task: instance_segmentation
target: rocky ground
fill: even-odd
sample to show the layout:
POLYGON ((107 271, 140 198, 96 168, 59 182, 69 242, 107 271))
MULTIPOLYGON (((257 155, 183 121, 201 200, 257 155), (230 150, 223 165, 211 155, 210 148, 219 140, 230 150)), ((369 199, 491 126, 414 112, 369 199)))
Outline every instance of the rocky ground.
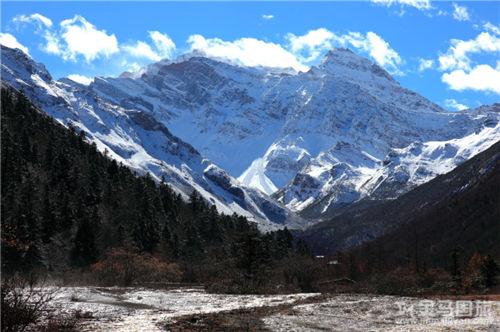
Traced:
POLYGON ((261 295, 240 295, 208 294, 201 289, 191 288, 182 288, 170 290, 139 288, 109 287, 63 287, 55 290, 54 297, 49 309, 59 313, 78 317, 77 331, 159 331, 164 330, 167 324, 172 323, 174 318, 218 312, 226 312, 234 310, 263 307, 267 308, 287 304, 292 304, 297 301, 316 296, 317 294, 261 295))
POLYGON ((77 330, 82 331, 285 331, 494 331, 500 330, 500 301, 492 301, 488 299, 458 298, 460 299, 438 298, 425 299, 390 296, 360 295, 291 294, 287 295, 241 295, 209 294, 201 289, 185 288, 169 290, 138 288, 63 287, 56 290, 51 306, 52 310, 78 316, 77 330))

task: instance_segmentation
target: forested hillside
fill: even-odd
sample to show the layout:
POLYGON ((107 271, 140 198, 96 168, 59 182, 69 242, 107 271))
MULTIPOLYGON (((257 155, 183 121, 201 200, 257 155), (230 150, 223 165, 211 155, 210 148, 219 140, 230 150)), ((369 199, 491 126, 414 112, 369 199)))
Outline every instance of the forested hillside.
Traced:
POLYGON ((201 267, 210 267, 214 275, 216 270, 235 271, 247 278, 253 279, 258 274, 265 276, 261 268, 291 253, 292 239, 287 230, 262 235, 253 224, 238 216, 220 215, 194 192, 187 203, 164 183, 156 183, 147 175, 139 175, 101 154, 94 145, 87 142, 84 133, 71 128, 67 129, 41 113, 21 94, 2 87, 2 165, 2 272, 29 271, 33 269, 56 272, 92 267, 97 270, 108 260, 131 257, 126 255, 145 255, 159 262, 176 262, 181 265, 185 279, 200 279, 201 267))
POLYGON ((497 261, 500 255, 500 141, 491 147, 475 156, 447 174, 441 175, 392 201, 382 203, 374 201, 357 203, 328 222, 319 223, 300 235, 311 245, 312 250, 324 254, 334 254, 343 266, 347 265, 350 277, 357 280, 364 279, 375 291, 398 294, 412 289, 416 292, 432 286, 433 290, 447 293, 459 290, 469 292, 473 289, 483 291, 494 289, 499 269, 497 261), (362 244, 354 242, 356 238, 363 238, 362 244), (385 233, 381 230, 390 230, 385 233))
POLYGON ((500 254, 500 141, 487 150, 479 154, 449 173, 438 177, 416 189, 415 195, 408 194, 399 198, 394 202, 401 212, 401 216, 406 216, 406 220, 401 220, 402 225, 377 239, 359 247, 355 251, 361 260, 372 266, 379 264, 392 267, 410 265, 417 271, 436 266, 453 269, 453 265, 466 266, 468 260, 476 253, 498 259, 500 254), (435 197, 434 192, 440 188, 446 188, 448 192, 442 192, 440 197, 435 197), (427 200, 427 204, 415 199, 417 194, 427 200))
MULTIPOLYGON (((494 276, 496 272, 498 221, 499 210, 498 143, 448 174, 441 176, 394 201, 360 211, 356 218, 361 218, 360 228, 395 220, 393 231, 375 241, 340 254, 333 266, 328 259, 311 257, 308 247, 302 239, 294 241, 287 229, 263 234, 244 217, 221 215, 195 192, 186 202, 165 183, 157 183, 147 174, 139 175, 99 152, 96 146, 87 142, 84 132, 62 126, 36 109, 24 95, 7 88, 2 88, 2 203, 2 274, 33 272, 58 276, 71 282, 96 283, 107 285, 178 281, 203 283, 211 290, 223 292, 248 292, 305 291, 329 289, 338 277, 359 281, 354 290, 375 291, 386 293, 411 293, 432 285, 438 285, 438 291, 449 292, 449 286, 439 286, 440 280, 448 278, 471 265, 494 276), (375 220, 380 215, 387 217, 375 220)), ((339 226, 329 222, 314 227, 302 235, 316 249, 338 247, 339 226), (321 229, 325 230, 320 237, 316 236, 321 229)))

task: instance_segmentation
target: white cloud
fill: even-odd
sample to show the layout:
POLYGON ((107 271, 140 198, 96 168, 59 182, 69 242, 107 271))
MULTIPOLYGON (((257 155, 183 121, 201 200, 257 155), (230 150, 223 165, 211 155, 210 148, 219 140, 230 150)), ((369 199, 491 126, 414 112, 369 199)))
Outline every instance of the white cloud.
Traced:
POLYGON ((1 44, 10 48, 16 48, 22 50, 24 53, 29 54, 29 52, 28 48, 18 42, 17 40, 12 34, 0 32, 0 44, 1 44))
POLYGON ((432 68, 434 64, 434 60, 430 59, 426 59, 420 58, 419 61, 419 66, 418 71, 421 72, 426 71, 424 70, 430 69, 432 68))
POLYGON ((272 20, 274 17, 274 15, 270 14, 264 14, 260 17, 262 17, 262 19, 267 20, 272 20))
POLYGON ((173 54, 176 48, 176 45, 168 35, 160 33, 159 31, 149 31, 149 35, 153 42, 153 43, 157 50, 160 57, 163 58, 170 58, 173 54))
POLYGON ((486 22, 483 26, 484 29, 495 34, 500 35, 500 27, 493 24, 489 22, 486 22))
POLYGON ((460 69, 468 70, 470 67, 471 60, 469 55, 474 53, 489 52, 500 52, 500 38, 487 32, 481 32, 475 39, 467 40, 468 41, 454 39, 450 41, 452 45, 448 50, 447 53, 439 57, 440 68, 443 70, 460 69))
POLYGON ((159 61, 164 58, 171 58, 176 47, 175 43, 165 34, 163 34, 157 31, 149 31, 149 35, 152 41, 154 46, 152 46, 147 43, 143 41, 138 41, 132 45, 126 45, 122 47, 125 52, 134 57, 141 58, 145 58, 154 61, 159 61))
POLYGON ((101 56, 107 57, 119 51, 117 39, 114 34, 109 35, 103 30, 99 30, 83 17, 79 15, 75 15, 72 19, 63 20, 60 24, 61 28, 61 38, 64 42, 63 48, 60 49, 60 53, 64 59, 76 60, 79 55, 83 56, 88 63, 101 56))
POLYGON ((381 66, 387 69, 393 74, 401 75, 402 73, 398 66, 402 63, 402 59, 396 51, 390 47, 389 43, 387 42, 374 32, 368 32, 365 36, 357 32, 350 32, 349 34, 340 36, 339 40, 345 44, 349 44, 356 48, 366 52, 381 66))
POLYGON ((153 61, 157 61, 161 60, 161 57, 152 49, 150 45, 142 41, 139 41, 135 43, 137 44, 131 45, 127 45, 122 47, 123 50, 134 57, 143 58, 145 58, 153 61))
POLYGON ((468 12, 467 7, 463 6, 459 6, 458 4, 454 3, 453 4, 453 10, 454 8, 453 14, 453 18, 459 21, 468 21, 470 20, 470 16, 468 12))
POLYGON ((40 28, 44 27, 49 28, 51 28, 53 24, 51 19, 48 18, 38 13, 33 13, 35 14, 27 15, 18 15, 13 18, 13 22, 18 23, 31 23, 35 24, 40 28))
POLYGON ((206 38, 201 35, 191 35, 187 41, 190 46, 190 51, 199 51, 209 56, 228 60, 239 65, 250 66, 261 66, 279 68, 292 68, 298 71, 304 71, 308 69, 305 65, 299 62, 295 55, 284 49, 281 45, 252 38, 242 38, 231 42, 216 38, 206 38))
POLYGON ((43 36, 45 40, 45 45, 41 46, 42 50, 50 54, 55 54, 57 55, 62 53, 59 37, 54 33, 48 30, 44 32, 43 36))
POLYGON ((72 75, 68 75, 68 78, 75 82, 85 85, 89 85, 93 80, 94 79, 83 75, 77 74, 70 74, 72 75))
POLYGON ((40 45, 41 49, 46 52, 52 54, 60 54, 61 52, 59 38, 56 33, 52 32, 51 30, 53 23, 51 19, 42 15, 38 13, 36 13, 29 15, 24 15, 24 14, 15 16, 12 21, 17 24, 32 24, 36 26, 35 34, 41 34, 45 41, 45 45, 40 45))
POLYGON ((121 67, 125 69, 124 70, 132 73, 139 72, 142 68, 140 64, 136 62, 129 62, 126 60, 122 60, 121 63, 121 67))
POLYGON ((118 42, 114 34, 107 34, 105 30, 99 30, 82 16, 76 15, 72 18, 61 21, 59 30, 52 30, 53 24, 52 20, 38 13, 29 15, 19 15, 13 18, 13 22, 18 24, 23 23, 30 23, 36 26, 35 32, 42 35, 45 40, 45 44, 41 45, 41 49, 48 53, 61 56, 63 59, 76 61, 78 56, 83 56, 88 63, 99 57, 107 57, 119 51, 118 42))
POLYGON ((427 10, 432 8, 430 2, 430 0, 371 0, 371 2, 381 5, 384 5, 388 7, 394 5, 403 5, 413 7, 419 10, 427 10))
MULTIPOLYGON (((352 32, 342 35, 338 35, 324 28, 320 28, 299 36, 290 33, 286 35, 287 45, 263 41, 255 38, 242 38, 232 41, 227 41, 217 38, 206 38, 200 34, 190 36, 187 41, 190 52, 196 50, 208 56, 227 60, 233 63, 246 66, 261 66, 279 68, 292 68, 298 71, 304 71, 330 49, 337 46, 352 47, 367 54, 393 74, 402 74, 398 67, 402 63, 402 59, 396 51, 390 47, 389 43, 373 32, 362 34, 358 32, 352 32)), ((143 63, 143 60, 158 61, 164 58, 170 59, 176 52, 176 45, 169 36, 158 31, 149 31, 150 42, 140 40, 123 45, 119 45, 115 36, 97 28, 80 15, 60 21, 60 29, 49 29, 50 24, 43 24, 47 27, 41 31, 45 44, 41 47, 44 52, 61 56, 64 60, 76 61, 81 55, 88 63, 99 57, 107 57, 119 53, 122 60, 129 64, 143 63)), ((33 14, 18 19, 24 21, 41 18, 33 14)))
POLYGON ((452 110, 459 111, 464 110, 469 108, 469 107, 456 101, 455 99, 446 99, 444 103, 445 107, 452 110))
MULTIPOLYGON (((464 41, 455 39, 451 41, 451 45, 446 53, 439 57, 439 69, 445 72, 441 77, 441 80, 448 85, 451 89, 461 91, 469 89, 471 90, 495 92, 500 94, 500 62, 497 62, 495 67, 489 64, 485 63, 480 64, 474 63, 472 56, 476 54, 482 54, 489 53, 498 54, 500 51, 500 38, 497 36, 488 32, 481 32, 476 38, 464 41)), ((487 25, 490 30, 494 30, 495 26, 491 25, 487 25)))
POLYGON ((397 71, 397 67, 402 61, 399 55, 395 50, 390 47, 389 43, 384 40, 378 35, 372 32, 368 32, 366 35, 366 41, 364 44, 363 49, 367 51, 375 60, 379 64, 384 67, 397 71))
POLYGON ((290 46, 292 52, 302 57, 303 61, 308 62, 316 60, 323 52, 333 47, 333 43, 337 38, 334 33, 324 28, 320 28, 315 30, 311 30, 307 33, 305 35, 297 36, 291 33, 287 34, 286 37, 288 39, 290 46))
POLYGON ((448 84, 451 89, 461 91, 469 89, 471 90, 484 91, 491 91, 500 94, 500 61, 494 69, 492 66, 485 64, 478 65, 467 71, 460 69, 455 70, 449 73, 444 73, 441 78, 444 83, 448 84))

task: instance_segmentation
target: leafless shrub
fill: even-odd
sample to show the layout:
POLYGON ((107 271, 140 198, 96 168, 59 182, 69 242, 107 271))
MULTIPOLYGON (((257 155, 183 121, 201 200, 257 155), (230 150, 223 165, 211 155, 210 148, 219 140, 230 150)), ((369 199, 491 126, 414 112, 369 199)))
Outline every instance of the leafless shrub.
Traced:
POLYGON ((41 284, 35 274, 25 276, 15 275, 2 280, 1 287, 1 327, 2 331, 25 331, 29 326, 38 323, 47 310, 47 306, 53 298, 56 289, 49 289, 45 287, 40 287, 41 284))

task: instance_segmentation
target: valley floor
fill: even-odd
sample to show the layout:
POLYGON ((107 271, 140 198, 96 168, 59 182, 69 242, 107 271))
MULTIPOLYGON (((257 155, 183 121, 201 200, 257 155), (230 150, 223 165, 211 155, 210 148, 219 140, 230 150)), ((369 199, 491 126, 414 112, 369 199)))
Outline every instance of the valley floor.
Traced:
POLYGON ((220 330, 323 331, 494 331, 500 330, 500 301, 428 299, 388 296, 360 295, 334 295, 330 296, 315 294, 263 295, 237 295, 209 294, 200 289, 184 288, 169 290, 155 290, 140 288, 64 287, 56 290, 51 306, 53 310, 69 313, 79 312, 80 319, 78 325, 78 331, 156 331, 169 330, 173 331, 220 330))
POLYGON ((198 289, 183 288, 171 290, 113 287, 63 287, 56 290, 50 307, 56 312, 71 314, 78 312, 78 317, 84 317, 79 320, 77 331, 163 331, 167 323, 172 322, 174 318, 194 314, 202 314, 246 308, 261 307, 267 307, 294 303, 299 300, 315 296, 316 294, 262 295, 238 295, 210 294, 198 289))

